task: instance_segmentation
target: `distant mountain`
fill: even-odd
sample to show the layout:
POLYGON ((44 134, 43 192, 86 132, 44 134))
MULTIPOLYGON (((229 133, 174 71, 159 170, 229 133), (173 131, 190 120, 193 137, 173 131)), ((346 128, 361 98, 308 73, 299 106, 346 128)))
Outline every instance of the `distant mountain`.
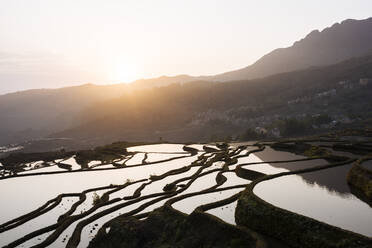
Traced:
POLYGON ((305 69, 314 66, 324 66, 338 63, 354 57, 358 57, 363 56, 372 52, 372 17, 364 20, 358 20, 348 19, 325 29, 321 31, 317 30, 312 31, 304 38, 296 42, 291 46, 287 48, 279 48, 265 55, 253 64, 244 68, 211 76, 202 76, 194 77, 186 75, 181 75, 173 77, 162 77, 153 79, 141 80, 135 81, 140 85, 151 83, 155 80, 159 86, 165 86, 171 83, 186 82, 201 80, 222 82, 229 81, 242 80, 266 77, 275 74, 305 69))
MULTIPOLYGON (((351 58, 363 56, 372 52, 372 17, 367 19, 361 20, 348 19, 325 29, 321 31, 317 30, 312 31, 304 38, 296 42, 291 46, 287 48, 279 48, 265 55, 253 64, 244 68, 211 76, 202 76, 194 77, 186 75, 182 75, 174 77, 162 77, 154 79, 166 82, 186 82, 201 80, 217 81, 222 82, 227 81, 242 80, 260 78, 281 73, 305 69, 314 66, 321 66, 335 64, 351 58)), ((168 85, 166 83, 162 86, 168 85)))
POLYGON ((372 18, 362 20, 355 20, 349 19, 335 24, 331 27, 327 28, 320 32, 317 30, 311 32, 303 39, 294 43, 292 47, 277 49, 264 56, 252 65, 241 69, 205 78, 209 80, 222 81, 240 80, 258 78, 285 72, 293 71, 301 69, 305 69, 312 66, 320 66, 334 64, 353 57, 363 56, 372 50, 372 18))

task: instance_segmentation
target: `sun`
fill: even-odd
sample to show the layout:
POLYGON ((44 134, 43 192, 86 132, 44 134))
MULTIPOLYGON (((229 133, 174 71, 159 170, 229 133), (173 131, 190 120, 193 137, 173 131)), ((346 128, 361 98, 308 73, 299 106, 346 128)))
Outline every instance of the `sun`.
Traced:
POLYGON ((108 79, 113 82, 118 83, 128 83, 132 82, 140 78, 138 67, 133 63, 129 63, 125 61, 116 61, 110 65, 108 71, 108 79))

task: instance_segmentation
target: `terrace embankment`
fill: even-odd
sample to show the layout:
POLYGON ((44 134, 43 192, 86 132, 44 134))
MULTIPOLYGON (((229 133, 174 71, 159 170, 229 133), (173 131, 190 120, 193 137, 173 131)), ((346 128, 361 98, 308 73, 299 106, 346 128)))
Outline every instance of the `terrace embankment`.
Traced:
POLYGON ((243 228, 238 227, 227 224, 216 218, 200 211, 195 211, 190 215, 186 215, 166 205, 152 212, 151 212, 147 218, 143 220, 133 218, 118 218, 109 225, 110 231, 106 233, 107 226, 101 229, 98 234, 90 244, 89 248, 104 248, 117 247, 138 248, 136 247, 151 248, 170 247, 189 248, 210 247, 219 248, 232 247, 230 248, 247 247, 256 247, 256 240, 252 237, 248 231, 243 228))
POLYGON ((368 163, 372 162, 370 157, 367 161, 367 159, 362 159, 355 162, 353 166, 350 170, 347 176, 347 180, 349 185, 357 190, 358 192, 357 196, 360 196, 361 199, 365 201, 370 205, 372 205, 372 172, 367 166, 363 166, 364 163, 368 163))

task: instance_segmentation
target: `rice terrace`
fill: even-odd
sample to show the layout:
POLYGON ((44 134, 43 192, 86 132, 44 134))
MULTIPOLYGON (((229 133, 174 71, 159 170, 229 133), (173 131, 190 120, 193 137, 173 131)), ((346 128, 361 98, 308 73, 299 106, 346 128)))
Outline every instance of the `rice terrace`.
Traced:
POLYGON ((155 144, 118 142, 91 150, 72 152, 65 151, 27 154, 16 153, 0 160, 2 164, 0 182, 1 186, 2 210, 0 230, 1 246, 9 247, 116 247, 118 243, 124 247, 264 247, 271 245, 275 247, 371 247, 371 225, 372 221, 371 200, 372 130, 348 130, 317 137, 259 142, 200 144, 155 144))

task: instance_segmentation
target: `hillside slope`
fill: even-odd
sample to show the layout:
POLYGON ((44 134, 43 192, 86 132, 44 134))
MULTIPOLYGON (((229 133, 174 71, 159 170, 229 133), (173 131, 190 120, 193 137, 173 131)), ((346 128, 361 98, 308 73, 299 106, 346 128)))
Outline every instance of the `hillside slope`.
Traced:
POLYGON ((360 78, 372 78, 372 55, 348 60, 331 66, 315 67, 309 69, 275 75, 261 79, 238 81, 226 83, 194 82, 183 84, 176 84, 165 87, 128 93, 117 99, 110 100, 86 109, 80 116, 81 125, 57 134, 52 137, 67 137, 81 139, 89 139, 93 137, 110 137, 114 140, 156 140, 161 137, 171 141, 192 140, 205 140, 215 133, 236 134, 251 125, 259 125, 251 120, 269 119, 276 115, 285 118, 305 114, 314 115, 322 113, 337 115, 345 115, 361 113, 371 114, 372 108, 368 95, 372 93, 370 86, 360 86, 360 78), (338 91, 335 97, 318 97, 317 94, 331 91, 338 91), (301 98, 308 99, 306 103, 288 106, 288 102, 301 98), (350 85, 350 89, 339 83, 350 85))
POLYGON ((76 119, 79 112, 90 105, 96 102, 107 100, 111 98, 118 97, 123 93, 126 87, 125 85, 96 86, 96 85, 87 84, 87 85, 57 89, 50 89, 32 90, 8 94, 0 96, 0 114, 1 118, 0 129, 0 145, 12 142, 18 142, 30 138, 36 138, 72 125, 76 119))
POLYGON ((218 81, 226 81, 248 79, 258 78, 285 72, 293 71, 301 69, 305 69, 312 66, 318 66, 334 64, 353 57, 358 57, 363 55, 372 50, 372 18, 362 20, 355 20, 349 19, 327 28, 320 32, 317 30, 311 32, 303 39, 294 43, 292 47, 277 49, 264 56, 252 65, 242 69, 213 76, 207 79, 218 81))
POLYGON ((135 81, 131 84, 99 85, 88 84, 79 86, 56 89, 40 89, 24 91, 4 95, 0 95, 0 114, 1 118, 0 127, 0 145, 17 142, 21 142, 33 138, 40 138, 51 133, 65 129, 77 124, 78 114, 84 109, 93 104, 120 97, 125 92, 141 89, 166 86, 173 83, 185 83, 195 79, 186 75, 180 75, 173 77, 162 77, 151 79, 143 79, 135 81))

